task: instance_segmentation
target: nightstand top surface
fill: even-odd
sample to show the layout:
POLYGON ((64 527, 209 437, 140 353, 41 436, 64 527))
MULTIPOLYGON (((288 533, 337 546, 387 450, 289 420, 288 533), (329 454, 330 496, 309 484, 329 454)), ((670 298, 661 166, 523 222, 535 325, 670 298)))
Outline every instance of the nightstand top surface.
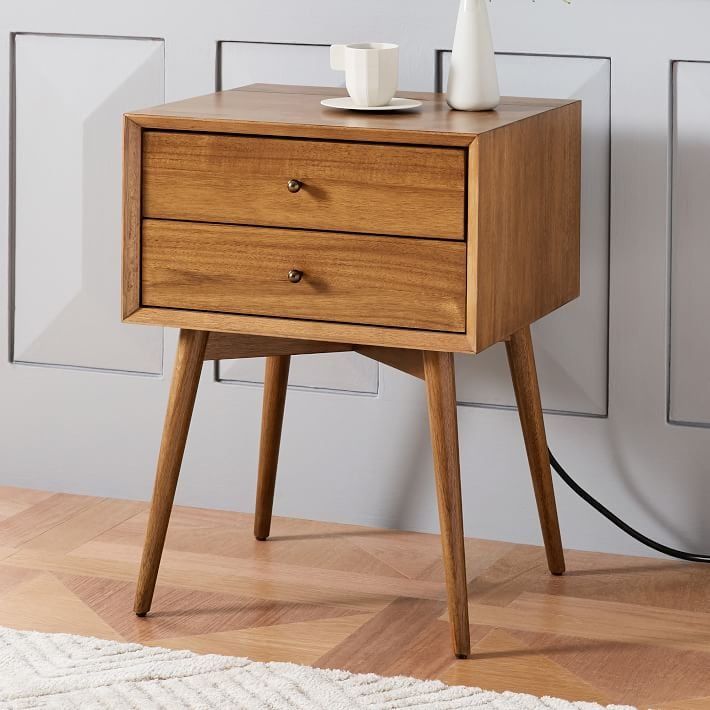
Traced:
POLYGON ((569 100, 522 98, 503 98, 498 110, 485 112, 463 112, 449 110, 444 94, 409 92, 399 92, 398 96, 417 99, 424 103, 420 110, 397 113, 381 113, 345 111, 320 106, 321 99, 347 95, 344 89, 329 87, 314 87, 262 84, 254 84, 238 88, 180 101, 128 114, 128 118, 145 127, 167 130, 197 130, 269 135, 295 136, 392 142, 407 142, 459 146, 468 145, 476 136, 574 102, 569 100))

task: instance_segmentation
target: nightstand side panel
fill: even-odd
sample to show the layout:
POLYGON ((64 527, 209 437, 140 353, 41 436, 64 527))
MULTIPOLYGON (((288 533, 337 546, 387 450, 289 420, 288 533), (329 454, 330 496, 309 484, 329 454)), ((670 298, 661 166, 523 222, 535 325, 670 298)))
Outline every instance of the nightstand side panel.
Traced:
POLYGON ((581 102, 574 102, 478 136, 471 149, 470 162, 468 334, 475 352, 480 352, 579 296, 580 275, 581 106, 581 102))
POLYGON ((142 221, 141 217, 142 169, 142 128, 129 118, 124 117, 123 170, 123 216, 122 263, 122 294, 121 298, 122 318, 126 319, 140 308, 140 280, 141 237, 142 221))

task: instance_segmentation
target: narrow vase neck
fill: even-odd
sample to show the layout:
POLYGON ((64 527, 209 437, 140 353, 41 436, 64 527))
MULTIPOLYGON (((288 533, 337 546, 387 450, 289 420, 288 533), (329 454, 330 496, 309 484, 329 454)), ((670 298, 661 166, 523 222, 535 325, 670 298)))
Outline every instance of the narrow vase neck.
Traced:
POLYGON ((480 8, 484 3, 488 2, 488 0, 461 0, 460 5, 460 12, 473 12, 480 8))

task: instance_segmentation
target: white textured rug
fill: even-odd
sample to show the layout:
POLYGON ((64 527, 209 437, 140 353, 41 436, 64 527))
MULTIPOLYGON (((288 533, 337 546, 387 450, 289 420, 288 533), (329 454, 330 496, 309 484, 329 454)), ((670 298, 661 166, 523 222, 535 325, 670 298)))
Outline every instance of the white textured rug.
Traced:
POLYGON ((60 709, 71 708, 91 709, 181 710, 223 709, 236 710, 392 710, 402 708, 409 710, 457 710, 467 708, 483 710, 599 710, 600 705, 509 693, 501 694, 463 687, 448 687, 441 683, 402 677, 386 678, 374 675, 355 675, 342 671, 321 670, 286 663, 259 663, 240 658, 198 654, 68 635, 17 631, 0 627, 0 709, 9 710, 32 708, 60 709))

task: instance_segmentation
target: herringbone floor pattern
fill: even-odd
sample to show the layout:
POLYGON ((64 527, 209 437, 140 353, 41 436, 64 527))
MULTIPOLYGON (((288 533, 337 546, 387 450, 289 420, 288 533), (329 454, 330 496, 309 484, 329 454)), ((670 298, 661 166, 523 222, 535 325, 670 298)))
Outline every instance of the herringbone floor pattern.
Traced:
POLYGON ((670 562, 569 551, 566 577, 549 577, 541 548, 469 539, 466 554, 470 581, 473 657, 463 662, 451 656, 438 537, 277 518, 268 544, 252 540, 250 515, 182 508, 174 512, 152 613, 142 620, 130 613, 148 506, 140 503, 0 487, 0 625, 31 630, 72 633, 174 648, 390 675, 401 674, 487 688, 668 710, 710 709, 710 568, 670 562))

